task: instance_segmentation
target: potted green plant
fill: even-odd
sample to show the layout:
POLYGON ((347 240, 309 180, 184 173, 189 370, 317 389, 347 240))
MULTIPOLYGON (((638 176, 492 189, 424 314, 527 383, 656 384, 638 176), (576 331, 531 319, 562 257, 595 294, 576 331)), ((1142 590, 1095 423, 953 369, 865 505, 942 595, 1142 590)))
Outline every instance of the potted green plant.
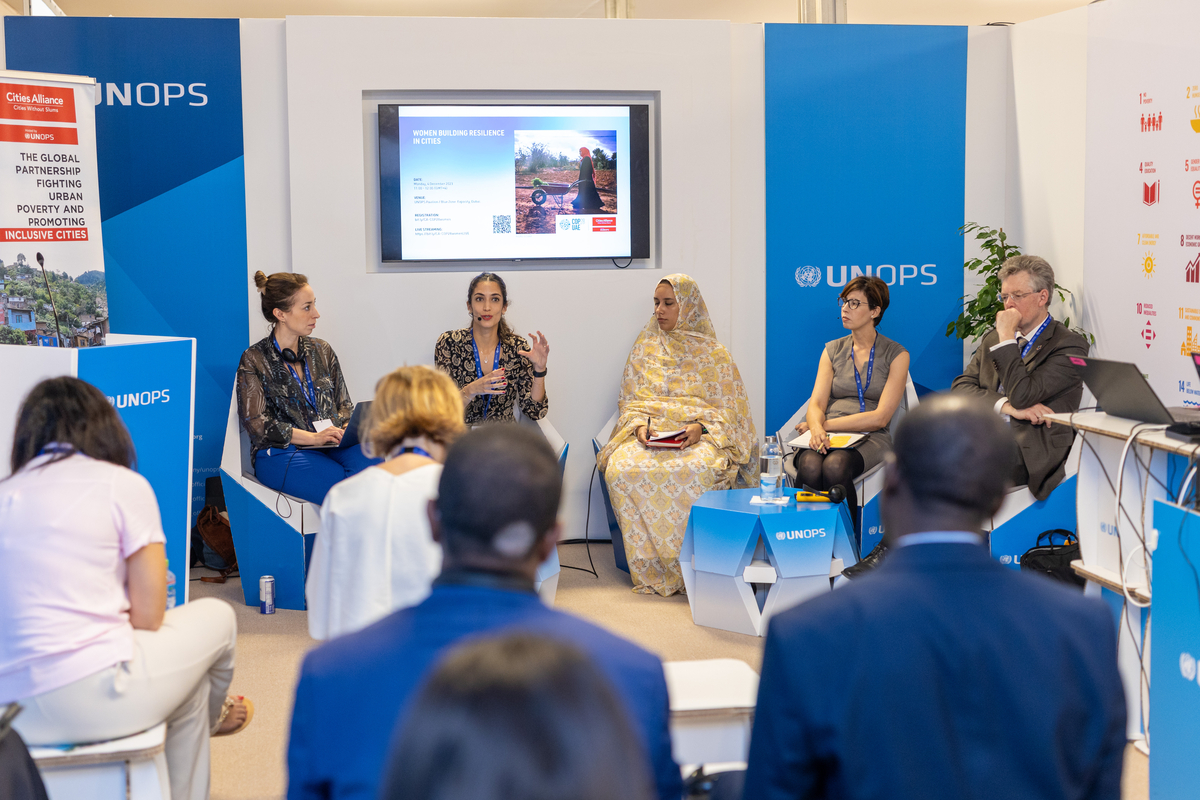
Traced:
MULTIPOLYGON (((985 280, 974 297, 963 296, 966 303, 963 312, 947 326, 946 337, 955 336, 961 340, 978 341, 995 326, 996 315, 1005 307, 999 296, 1001 292, 998 274, 1003 264, 1008 258, 1022 254, 1019 247, 1009 243, 1003 229, 995 229, 969 221, 960 228, 960 235, 974 233, 977 240, 982 240, 982 249, 986 251, 984 258, 971 258, 964 263, 965 269, 978 273, 985 280)), ((1081 327, 1072 328, 1068 317, 1062 321, 1065 326, 1083 336, 1091 344, 1095 344, 1095 336, 1081 327)), ((1060 301, 1065 301, 1070 291, 1055 283, 1054 289, 1060 301)))

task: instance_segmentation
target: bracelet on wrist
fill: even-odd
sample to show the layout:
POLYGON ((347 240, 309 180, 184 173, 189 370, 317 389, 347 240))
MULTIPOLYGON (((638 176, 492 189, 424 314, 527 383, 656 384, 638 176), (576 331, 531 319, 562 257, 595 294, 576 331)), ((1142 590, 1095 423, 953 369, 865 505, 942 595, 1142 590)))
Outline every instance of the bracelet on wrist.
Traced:
POLYGON ((539 372, 535 367, 532 373, 534 378, 544 378, 548 372, 545 368, 539 372))

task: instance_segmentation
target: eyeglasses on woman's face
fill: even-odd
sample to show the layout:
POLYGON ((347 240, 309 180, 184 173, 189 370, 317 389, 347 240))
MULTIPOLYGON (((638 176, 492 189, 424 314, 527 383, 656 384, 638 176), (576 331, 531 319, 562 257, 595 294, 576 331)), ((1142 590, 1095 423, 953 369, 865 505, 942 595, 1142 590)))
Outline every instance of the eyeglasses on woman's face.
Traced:
POLYGON ((839 308, 847 305, 851 311, 858 310, 863 304, 862 300, 855 298, 848 298, 839 297, 837 301, 839 308))

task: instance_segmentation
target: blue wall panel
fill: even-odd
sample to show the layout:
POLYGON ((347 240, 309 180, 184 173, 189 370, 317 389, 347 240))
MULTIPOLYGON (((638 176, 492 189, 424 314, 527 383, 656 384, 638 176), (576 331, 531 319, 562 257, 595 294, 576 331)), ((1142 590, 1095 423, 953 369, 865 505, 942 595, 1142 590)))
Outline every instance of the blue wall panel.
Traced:
POLYGON ((824 343, 844 335, 836 302, 840 287, 857 272, 877 275, 890 284, 891 302, 880 331, 904 345, 911 353, 913 379, 922 390, 946 389, 962 368, 962 344, 944 336, 946 324, 960 313, 963 290, 963 242, 958 233, 964 210, 967 28, 963 27, 803 25, 766 25, 765 66, 767 285, 766 294, 767 430, 775 430, 809 397, 824 343))
POLYGON ((86 75, 99 80, 96 114, 98 171, 111 331, 122 333, 193 337, 197 342, 193 516, 204 503, 203 478, 217 475, 234 372, 249 335, 245 306, 247 271, 239 21, 227 19, 147 19, 50 17, 7 17, 4 22, 7 68, 12 69, 86 75))

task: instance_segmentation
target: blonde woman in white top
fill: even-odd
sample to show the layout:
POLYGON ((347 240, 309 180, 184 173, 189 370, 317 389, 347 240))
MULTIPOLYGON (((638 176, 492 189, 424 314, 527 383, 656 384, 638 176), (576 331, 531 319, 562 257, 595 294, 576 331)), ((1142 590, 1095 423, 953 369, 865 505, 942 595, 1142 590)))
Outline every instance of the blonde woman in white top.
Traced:
POLYGON ((427 514, 428 502, 435 498, 447 447, 465 430, 461 392, 451 377, 425 365, 399 368, 379 381, 365 433, 366 448, 373 457, 386 456, 385 461, 335 485, 325 499, 306 586, 310 635, 317 639, 329 639, 364 628, 394 611, 420 603, 429 594, 431 583, 441 570, 441 548, 433 541, 427 514))

